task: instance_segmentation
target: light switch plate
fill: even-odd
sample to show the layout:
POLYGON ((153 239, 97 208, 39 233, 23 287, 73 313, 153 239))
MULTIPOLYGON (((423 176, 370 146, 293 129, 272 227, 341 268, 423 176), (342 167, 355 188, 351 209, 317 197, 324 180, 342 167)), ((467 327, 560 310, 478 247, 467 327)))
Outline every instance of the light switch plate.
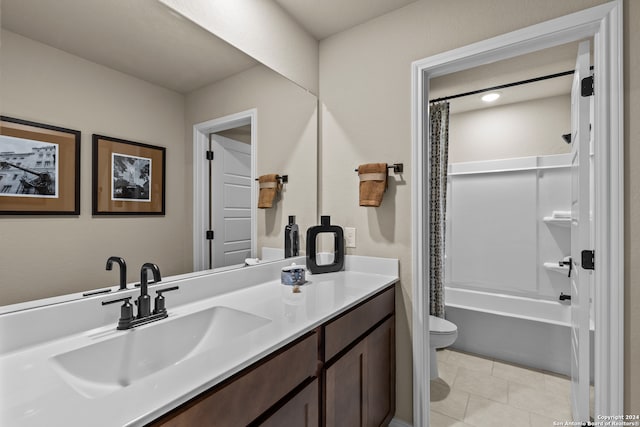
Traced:
POLYGON ((345 227, 344 232, 345 230, 344 236, 345 234, 346 246, 348 248, 355 248, 356 246, 356 229, 352 227, 345 227))

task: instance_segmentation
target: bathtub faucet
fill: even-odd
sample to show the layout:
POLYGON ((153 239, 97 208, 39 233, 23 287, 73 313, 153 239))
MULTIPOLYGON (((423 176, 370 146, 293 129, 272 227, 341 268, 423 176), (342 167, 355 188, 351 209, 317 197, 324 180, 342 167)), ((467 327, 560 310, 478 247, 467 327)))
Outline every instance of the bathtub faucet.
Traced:
POLYGON ((571 300, 571 295, 568 295, 561 292, 559 299, 560 301, 571 300))
POLYGON ((572 261, 571 257, 568 257, 568 259, 564 259, 558 262, 559 266, 560 267, 567 266, 569 267, 568 276, 569 277, 571 277, 572 267, 572 261))

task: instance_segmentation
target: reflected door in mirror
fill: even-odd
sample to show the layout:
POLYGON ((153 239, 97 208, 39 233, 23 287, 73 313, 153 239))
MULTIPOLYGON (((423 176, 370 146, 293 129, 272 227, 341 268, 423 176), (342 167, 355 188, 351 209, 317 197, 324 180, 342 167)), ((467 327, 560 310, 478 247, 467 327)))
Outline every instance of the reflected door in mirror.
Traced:
POLYGON ((210 244, 210 268, 216 268, 234 265, 243 264, 245 259, 251 257, 251 148, 250 144, 238 139, 226 137, 219 134, 211 134, 210 142, 213 153, 213 160, 211 164, 210 208, 214 234, 210 244))

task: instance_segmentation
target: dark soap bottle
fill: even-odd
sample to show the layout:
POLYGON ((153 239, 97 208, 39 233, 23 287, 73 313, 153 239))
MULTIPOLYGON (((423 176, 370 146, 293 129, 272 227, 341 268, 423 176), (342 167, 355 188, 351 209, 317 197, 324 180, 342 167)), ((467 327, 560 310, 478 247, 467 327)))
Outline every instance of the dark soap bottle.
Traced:
POLYGON ((345 250, 343 229, 339 226, 335 225, 330 225, 330 216, 321 216, 321 225, 310 227, 307 231, 306 249, 307 267, 312 274, 334 272, 343 270, 344 266, 344 254, 345 250), (334 235, 334 259, 332 264, 318 264, 317 255, 317 236, 322 233, 329 233, 334 235))
POLYGON ((284 249, 285 258, 299 256, 299 228, 295 221, 295 216, 291 215, 289 218, 289 223, 285 226, 284 243, 285 251, 284 249))

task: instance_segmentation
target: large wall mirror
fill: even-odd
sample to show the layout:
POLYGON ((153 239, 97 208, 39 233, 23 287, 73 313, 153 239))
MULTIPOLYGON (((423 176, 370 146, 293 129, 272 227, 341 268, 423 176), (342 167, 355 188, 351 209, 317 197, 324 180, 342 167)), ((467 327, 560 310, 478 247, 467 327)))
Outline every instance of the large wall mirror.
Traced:
MULTIPOLYGON (((285 226, 290 215, 295 215, 301 231, 317 222, 317 97, 154 0, 116 2, 109 0, 3 0, 1 13, 0 74, 0 113, 4 116, 81 131, 80 158, 80 215, 0 215, 0 306, 49 298, 45 302, 81 297, 84 292, 118 284, 118 272, 104 270, 108 256, 121 256, 127 261, 129 283, 138 281, 143 262, 156 262, 165 277, 236 263, 238 256, 227 262, 202 263, 195 259, 194 229, 209 212, 198 212, 200 194, 194 192, 198 156, 194 132, 197 125, 252 110, 255 120, 215 132, 211 140, 232 140, 245 145, 251 174, 237 194, 253 193, 253 200, 238 202, 236 208, 254 212, 253 232, 237 234, 237 240, 249 240, 249 255, 263 258, 263 248, 270 248, 268 258, 283 248, 285 226), (112 137, 166 148, 165 216, 120 215, 92 215, 92 134, 112 137), (270 173, 289 176, 271 209, 251 209, 258 199, 256 177, 270 173)), ((217 197, 215 175, 212 171, 212 197, 217 197)), ((26 171, 16 171, 17 179, 26 171)))

